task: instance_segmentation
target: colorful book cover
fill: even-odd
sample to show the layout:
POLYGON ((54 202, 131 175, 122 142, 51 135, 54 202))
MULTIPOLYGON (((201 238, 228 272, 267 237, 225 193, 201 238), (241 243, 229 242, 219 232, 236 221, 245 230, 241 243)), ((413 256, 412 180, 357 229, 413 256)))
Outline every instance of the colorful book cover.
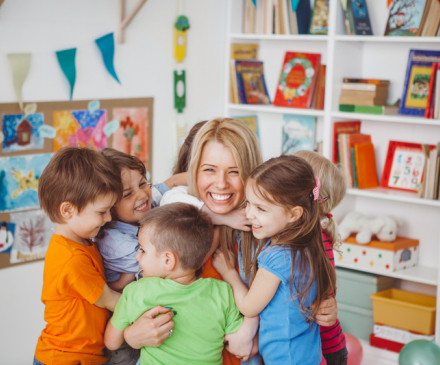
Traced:
POLYGON ((409 55, 402 96, 399 109, 399 114, 415 115, 423 117, 428 103, 429 86, 432 70, 432 64, 440 61, 440 51, 420 50, 411 49, 409 55))
POLYGON ((373 35, 369 16, 368 11, 367 5, 365 0, 350 0, 350 8, 353 21, 354 35, 373 35))
POLYGON ((389 15, 384 36, 414 36, 418 35, 424 13, 424 11, 427 0, 394 0, 390 6, 389 11, 389 15))
POLYGON ((264 66, 262 61, 256 61, 236 60, 235 62, 237 79, 237 83, 240 101, 243 104, 270 104, 270 101, 266 86, 264 75, 264 66))
POLYGON ((352 184, 353 188, 358 188, 357 170, 356 169, 355 148, 353 147, 350 148, 351 164, 351 168, 352 184))
POLYGON ((440 64, 438 63, 433 63, 432 65, 432 69, 427 98, 427 106, 425 110, 425 118, 433 118, 433 108, 435 101, 435 88, 434 88, 436 77, 436 73, 438 68, 440 64))
POLYGON ((232 118, 239 120, 243 122, 250 127, 250 128, 255 134, 259 142, 260 142, 259 131, 258 121, 258 117, 255 115, 252 115, 248 116, 236 116, 232 118))
POLYGON ((311 106, 321 58, 321 54, 308 53, 286 52, 281 73, 274 100, 274 105, 301 108, 310 108, 311 106))
POLYGON ((316 0, 314 4, 313 12, 311 21, 310 30, 310 34, 328 34, 328 24, 329 4, 329 0, 316 0))
POLYGON ((236 60, 255 60, 259 57, 257 57, 258 53, 258 48, 259 48, 258 44, 231 44, 231 59, 236 60))
POLYGON ((370 143, 365 144, 357 144, 354 146, 355 154, 356 166, 358 189, 376 188, 379 186, 376 166, 374 145, 370 143))
MULTIPOLYGON (((370 135, 362 134, 348 134, 347 137, 347 143, 349 151, 350 154, 353 148, 354 149, 355 145, 362 144, 371 144, 371 137, 370 135)), ((353 170, 353 159, 350 159, 349 166, 351 173, 353 170)), ((354 177, 352 173, 351 176, 351 184, 354 188, 354 177)))
POLYGON ((318 110, 322 110, 324 109, 325 87, 326 65, 320 65, 317 80, 315 95, 314 104, 314 109, 318 110))
POLYGON ((333 126, 333 163, 339 163, 338 152, 338 134, 359 134, 361 126, 361 121, 355 120, 353 121, 335 122, 333 126))
POLYGON ((288 155, 298 150, 308 150, 313 151, 315 144, 315 118, 306 116, 283 115, 284 123, 282 134, 282 155, 288 155))

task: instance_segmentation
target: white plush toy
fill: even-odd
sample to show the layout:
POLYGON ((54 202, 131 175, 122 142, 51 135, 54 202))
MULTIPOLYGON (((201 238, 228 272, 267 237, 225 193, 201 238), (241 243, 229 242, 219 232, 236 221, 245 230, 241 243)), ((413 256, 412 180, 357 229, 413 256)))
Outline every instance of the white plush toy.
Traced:
POLYGON ((397 228, 402 225, 402 220, 389 216, 384 215, 373 218, 369 218, 361 213, 355 212, 350 212, 345 217, 339 226, 339 232, 343 242, 353 232, 357 233, 356 240, 359 244, 368 244, 371 240, 372 236, 375 235, 381 241, 391 242, 395 240, 397 233, 397 228))

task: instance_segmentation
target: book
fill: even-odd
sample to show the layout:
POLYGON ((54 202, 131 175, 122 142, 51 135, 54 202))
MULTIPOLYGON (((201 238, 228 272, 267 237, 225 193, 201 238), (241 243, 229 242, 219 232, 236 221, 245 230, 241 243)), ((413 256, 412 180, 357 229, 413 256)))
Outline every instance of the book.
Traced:
POLYGON ((263 26, 264 30, 264 34, 273 34, 274 21, 273 6, 273 0, 264 0, 264 22, 263 26))
POLYGON ((301 108, 310 108, 312 103, 316 81, 321 58, 321 54, 309 53, 286 52, 278 84, 273 105, 301 108))
POLYGON ((348 6, 347 4, 348 0, 341 0, 342 11, 344 19, 344 23, 347 35, 353 35, 353 31, 350 27, 350 23, 348 17, 348 10, 349 12, 348 6))
POLYGON ((349 9, 351 17, 353 24, 353 30, 355 35, 373 35, 369 16, 366 0, 350 0, 350 5, 349 9))
POLYGON ((435 102, 434 101, 434 106, 432 118, 436 118, 437 119, 439 118, 440 100, 439 95, 440 97, 440 69, 438 66, 435 73, 435 82, 434 80, 435 86, 434 92, 433 94, 435 102))
MULTIPOLYGON (((416 187, 417 195, 418 199, 424 197, 425 192, 426 180, 426 174, 427 173, 423 174, 419 183, 416 187)), ((427 168, 429 160, 430 153, 430 149, 429 145, 423 144, 422 145, 422 151, 424 156, 423 171, 427 171, 427 168)))
POLYGON ((294 35, 299 33, 298 32, 298 26, 297 22, 296 9, 298 4, 298 0, 287 0, 288 8, 289 21, 290 29, 290 34, 294 35))
POLYGON ((255 134, 260 144, 259 126, 258 123, 258 117, 255 115, 251 115, 247 116, 236 116, 232 118, 239 120, 243 122, 248 126, 250 127, 250 128, 255 134))
POLYGON ((359 78, 361 79, 351 78, 343 78, 343 82, 344 84, 348 83, 365 84, 370 84, 384 86, 389 86, 390 82, 389 80, 373 79, 365 79, 359 78))
POLYGON ((377 174, 375 156, 374 145, 370 143, 364 144, 356 144, 354 145, 356 160, 356 166, 358 185, 359 189, 375 188, 379 186, 377 174))
MULTIPOLYGON (((415 143, 394 141, 390 141, 389 144, 381 181, 381 187, 406 191, 417 192, 420 188, 421 182, 426 169, 425 164, 426 155, 423 146, 419 143, 415 143)), ((436 146, 429 146, 431 151, 436 146)))
POLYGON ((380 85, 365 83, 350 83, 346 82, 348 83, 343 83, 341 87, 342 90, 346 90, 367 91, 379 91, 383 92, 388 91, 388 85, 384 85, 384 86, 380 85))
POLYGON ((346 183, 348 188, 352 187, 351 180, 350 156, 350 152, 348 148, 348 144, 347 139, 348 134, 342 133, 338 135, 338 157, 339 163, 338 165, 341 169, 346 179, 346 183))
POLYGON ((255 33, 258 34, 264 34, 264 19, 265 15, 264 12, 265 10, 264 5, 264 1, 266 0, 256 0, 256 4, 255 23, 255 33))
POLYGON ((296 11, 297 18, 298 34, 308 34, 310 25, 311 13, 311 5, 310 0, 299 0, 296 11))
POLYGON ((323 110, 324 108, 325 90, 325 86, 326 66, 324 65, 320 65, 317 78, 315 92, 313 107, 317 110, 323 110))
POLYGON ((431 0, 429 5, 427 2, 425 9, 429 9, 425 12, 426 16, 420 36, 436 36, 437 30, 439 28, 440 18, 440 2, 431 0))
POLYGON ((341 134, 359 134, 361 126, 361 121, 357 120, 350 121, 336 122, 333 125, 333 163, 337 164, 340 162, 338 155, 339 155, 338 150, 338 136, 341 134))
MULTIPOLYGON (((388 89, 378 89, 375 91, 352 90, 343 89, 341 91, 341 96, 345 96, 359 98, 385 98, 385 100, 388 96, 388 89)), ((319 74, 318 77, 319 78, 319 74)))
POLYGON ((284 124, 282 131, 282 149, 281 154, 286 155, 291 154, 295 151, 300 150, 308 150, 313 151, 315 146, 315 128, 316 122, 314 117, 290 115, 283 115, 284 124))
POLYGON ((397 115, 398 113, 399 107, 395 105, 387 105, 373 106, 357 105, 343 104, 339 104, 339 111, 346 112, 350 112, 370 114, 381 115, 397 115))
POLYGON ((349 165, 350 175, 350 186, 353 187, 357 187, 359 186, 355 186, 354 179, 353 170, 357 171, 355 159, 355 145, 362 144, 371 144, 371 137, 370 135, 360 134, 347 134, 347 147, 350 152, 353 156, 350 155, 349 165), (353 164, 355 164, 354 168, 353 164))
POLYGON ((341 95, 339 99, 339 103, 342 104, 364 105, 370 106, 385 105, 386 103, 386 97, 381 96, 379 97, 368 98, 364 97, 359 97, 345 96, 341 95))
POLYGON ((403 114, 421 116, 423 117, 428 103, 428 96, 429 86, 432 70, 432 64, 435 63, 440 62, 440 51, 431 51, 411 49, 409 54, 405 78, 402 96, 399 108, 399 114, 403 114))
POLYGON ((436 73, 439 63, 433 63, 432 66, 431 76, 429 86, 427 100, 427 106, 425 109, 425 118, 433 118, 434 113, 433 112, 435 101, 435 87, 436 73))
POLYGON ((414 0, 410 1, 404 0, 393 0, 389 8, 389 14, 384 35, 387 36, 415 36, 420 35, 420 28, 424 13, 425 7, 427 0, 414 0))
POLYGON ((427 175, 425 191, 424 198, 429 199, 434 199, 435 183, 438 182, 438 178, 436 178, 436 168, 437 162, 438 152, 437 148, 435 148, 430 151, 429 158, 429 160, 427 168, 427 175))
POLYGON ((280 15, 280 33, 283 34, 290 34, 290 28, 289 19, 288 8, 286 0, 278 0, 278 8, 280 15))
POLYGON ((256 11, 255 6, 252 0, 244 0, 243 3, 243 33, 247 33, 250 34, 255 33, 255 15, 256 11))
POLYGON ((356 160, 355 149, 356 148, 352 147, 350 149, 351 157, 351 161, 350 159, 351 164, 351 168, 352 186, 354 188, 358 188, 358 180, 356 166, 356 160))
POLYGON ((259 61, 243 60, 235 60, 235 64, 237 79, 237 83, 240 102, 243 104, 270 104, 270 101, 266 86, 264 75, 264 67, 263 62, 259 61))
POLYGON ((238 93, 238 89, 236 73, 235 68, 235 60, 256 60, 258 55, 258 44, 231 44, 230 53, 231 51, 230 74, 230 101, 233 103, 240 103, 238 93))
POLYGON ((313 9, 311 22, 309 32, 311 34, 328 34, 328 26, 329 4, 329 0, 315 0, 313 9))

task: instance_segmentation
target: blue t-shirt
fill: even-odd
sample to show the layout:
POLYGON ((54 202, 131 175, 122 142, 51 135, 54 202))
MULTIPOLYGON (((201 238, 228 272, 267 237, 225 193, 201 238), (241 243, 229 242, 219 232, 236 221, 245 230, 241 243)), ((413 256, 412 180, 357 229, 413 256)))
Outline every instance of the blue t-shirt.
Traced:
MULTIPOLYGON (((266 365, 298 364, 305 365, 318 365, 322 358, 319 326, 315 322, 307 323, 305 315, 300 312, 299 300, 292 301, 290 279, 292 267, 290 250, 282 246, 270 246, 270 240, 265 246, 266 248, 258 255, 258 267, 266 270, 277 276, 281 281, 276 293, 270 302, 260 314, 259 349, 266 365)), ((311 305, 316 296, 316 282, 314 282, 305 304, 305 308, 311 305)), ((294 275, 295 284, 299 284, 299 276, 294 275)), ((292 284, 292 293, 295 294, 295 289, 292 284)))
MULTIPOLYGON (((136 274, 139 269, 139 264, 135 258, 139 248, 137 234, 140 227, 119 221, 112 221, 100 233, 100 237, 92 239, 95 242, 102 257, 105 270, 106 281, 109 283, 117 281, 120 277, 122 273, 136 274)), ((166 184, 162 183, 152 186, 152 196, 151 209, 159 206, 161 198, 166 191, 170 190, 166 184)))

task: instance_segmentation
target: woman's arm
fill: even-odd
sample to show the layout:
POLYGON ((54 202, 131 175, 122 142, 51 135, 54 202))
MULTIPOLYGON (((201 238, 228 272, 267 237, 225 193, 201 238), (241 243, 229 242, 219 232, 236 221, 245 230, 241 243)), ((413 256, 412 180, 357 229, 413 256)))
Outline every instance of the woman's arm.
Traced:
POLYGON ((187 186, 188 184, 187 179, 188 173, 186 172, 184 173, 182 173, 174 175, 167 179, 167 180, 163 182, 171 189, 178 186, 187 186))
POLYGON ((236 305, 242 314, 249 317, 257 316, 267 305, 271 300, 275 294, 281 281, 277 276, 266 270, 261 268, 258 270, 254 280, 249 290, 246 287, 241 280, 235 268, 229 268, 226 263, 225 258, 221 250, 217 249, 213 256, 212 264, 226 282, 230 284, 232 288, 236 305))
POLYGON ((218 225, 220 226, 224 225, 242 231, 249 231, 251 230, 249 221, 246 217, 245 208, 239 209, 235 209, 230 212, 226 214, 218 214, 214 213, 204 204, 200 210, 208 214, 212 221, 214 225, 218 225))

